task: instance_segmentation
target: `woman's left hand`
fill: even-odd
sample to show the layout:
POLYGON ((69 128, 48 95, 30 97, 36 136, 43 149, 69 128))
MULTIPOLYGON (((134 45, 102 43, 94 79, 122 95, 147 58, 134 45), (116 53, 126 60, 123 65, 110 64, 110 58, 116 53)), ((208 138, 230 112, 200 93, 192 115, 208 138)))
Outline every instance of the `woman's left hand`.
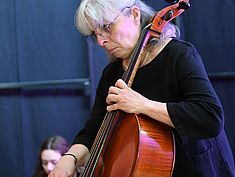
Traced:
POLYGON ((111 86, 109 89, 107 99, 106 97, 106 102, 110 105, 106 107, 109 112, 115 110, 121 110, 128 113, 134 113, 138 114, 143 112, 140 110, 142 110, 144 105, 148 99, 143 96, 137 92, 133 90, 129 87, 127 85, 123 80, 119 79, 115 84, 115 86, 111 86))

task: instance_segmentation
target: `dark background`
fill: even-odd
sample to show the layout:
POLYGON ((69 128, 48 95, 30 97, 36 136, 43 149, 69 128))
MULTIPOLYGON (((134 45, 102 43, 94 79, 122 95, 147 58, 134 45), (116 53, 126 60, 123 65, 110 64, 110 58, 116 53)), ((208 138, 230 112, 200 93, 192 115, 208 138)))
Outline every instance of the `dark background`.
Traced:
MULTIPOLYGON (((91 105, 93 101, 96 86, 102 69, 107 62, 105 54, 98 46, 87 43, 85 37, 78 32, 74 24, 74 15, 80 0, 59 0, 55 1, 47 0, 0 0, 0 7, 0 153, 0 177, 31 177, 35 168, 40 144, 46 137, 58 134, 67 138, 70 144, 76 133, 80 130, 88 116, 91 105), (40 81, 34 88, 31 81, 40 81), (60 84, 54 84, 50 81, 59 81, 60 84), (65 82, 72 79, 72 84, 65 82)), ((235 151, 235 132, 233 127, 235 114, 235 63, 234 59, 235 49, 235 0, 208 0, 206 1, 192 1, 190 9, 179 17, 176 21, 182 31, 182 38, 193 43, 201 55, 209 76, 220 98, 224 108, 226 118, 225 127, 234 153, 235 151)), ((145 0, 157 10, 167 5, 163 0, 145 0)))

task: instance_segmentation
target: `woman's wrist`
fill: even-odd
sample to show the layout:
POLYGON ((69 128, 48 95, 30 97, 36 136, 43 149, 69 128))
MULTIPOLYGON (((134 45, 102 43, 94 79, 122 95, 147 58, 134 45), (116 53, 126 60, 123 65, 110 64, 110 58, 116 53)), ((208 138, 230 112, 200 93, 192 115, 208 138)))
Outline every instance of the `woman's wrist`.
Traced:
POLYGON ((76 165, 78 160, 77 159, 76 155, 72 153, 68 152, 62 155, 64 156, 68 156, 74 159, 74 163, 76 167, 76 165))

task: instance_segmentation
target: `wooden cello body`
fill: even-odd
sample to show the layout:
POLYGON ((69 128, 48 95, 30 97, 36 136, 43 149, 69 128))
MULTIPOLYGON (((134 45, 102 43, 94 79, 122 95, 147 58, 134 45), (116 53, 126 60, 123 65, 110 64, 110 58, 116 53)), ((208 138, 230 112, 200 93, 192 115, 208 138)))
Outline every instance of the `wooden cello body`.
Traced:
MULTIPOLYGON (((121 111, 112 111, 114 112, 107 113, 99 130, 90 152, 90 156, 85 165, 85 170, 81 173, 80 177, 171 177, 173 172, 175 157, 175 144, 172 129, 168 126, 160 122, 143 115, 127 114, 121 111)), ((181 0, 180 2, 165 8, 157 13, 157 14, 143 30, 137 45, 131 57, 130 63, 127 70, 123 74, 122 78, 130 87, 132 83, 146 47, 150 43, 152 39, 158 40, 165 24, 180 14, 189 7, 188 0, 181 0)))
POLYGON ((129 114, 125 114, 120 112, 116 121, 115 130, 110 137, 110 142, 107 146, 106 151, 103 151, 99 164, 96 168, 94 175, 96 177, 155 177, 170 177, 173 171, 175 153, 174 138, 172 133, 170 127, 143 115, 129 114))

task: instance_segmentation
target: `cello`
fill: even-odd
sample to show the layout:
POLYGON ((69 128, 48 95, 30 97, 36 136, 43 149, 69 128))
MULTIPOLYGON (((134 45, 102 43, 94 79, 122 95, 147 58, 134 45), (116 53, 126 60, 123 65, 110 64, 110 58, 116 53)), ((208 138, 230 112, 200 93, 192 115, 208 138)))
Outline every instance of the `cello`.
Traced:
MULTIPOLYGON (((128 114, 119 110, 117 111, 107 112, 101 125, 91 149, 83 171, 81 172, 80 177, 171 177, 173 172, 175 159, 175 142, 173 133, 171 127, 141 114, 128 114)), ((158 12, 143 29, 137 44, 132 54, 129 66, 122 76, 122 81, 123 79, 130 88, 131 86, 144 54, 146 47, 149 43, 158 41, 165 25, 190 7, 189 0, 181 0, 179 1, 174 1, 174 3, 158 12)))

